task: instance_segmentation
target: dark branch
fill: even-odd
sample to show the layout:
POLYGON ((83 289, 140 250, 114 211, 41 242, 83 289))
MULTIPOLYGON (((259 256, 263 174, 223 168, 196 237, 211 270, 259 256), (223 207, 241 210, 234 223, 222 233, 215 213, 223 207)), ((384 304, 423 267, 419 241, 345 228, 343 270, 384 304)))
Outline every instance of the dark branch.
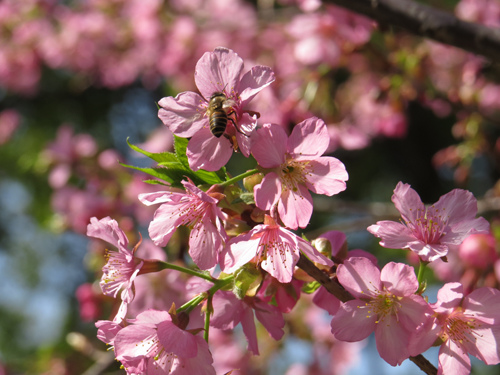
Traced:
POLYGON ((500 29, 489 28, 485 26, 460 20, 452 14, 432 7, 409 0, 325 0, 325 3, 338 5, 360 14, 364 15, 376 21, 381 25, 395 26, 411 33, 433 39, 439 42, 461 48, 472 53, 481 55, 493 61, 500 61, 500 29))
POLYGON ((306 272, 310 276, 312 277, 328 290, 332 294, 340 300, 344 302, 354 299, 354 297, 342 287, 339 283, 334 280, 330 279, 325 273, 318 268, 307 258, 301 254, 298 263, 297 261, 297 266, 306 272))

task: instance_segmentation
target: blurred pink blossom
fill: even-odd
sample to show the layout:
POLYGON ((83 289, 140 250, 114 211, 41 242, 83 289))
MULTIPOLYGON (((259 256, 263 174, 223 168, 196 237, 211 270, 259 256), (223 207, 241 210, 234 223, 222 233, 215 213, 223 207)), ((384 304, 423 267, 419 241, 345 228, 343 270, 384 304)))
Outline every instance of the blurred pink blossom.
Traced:
POLYGON ((4 144, 9 141, 13 134, 20 124, 21 118, 19 114, 16 110, 12 109, 7 109, 0 112, 0 145, 4 144))

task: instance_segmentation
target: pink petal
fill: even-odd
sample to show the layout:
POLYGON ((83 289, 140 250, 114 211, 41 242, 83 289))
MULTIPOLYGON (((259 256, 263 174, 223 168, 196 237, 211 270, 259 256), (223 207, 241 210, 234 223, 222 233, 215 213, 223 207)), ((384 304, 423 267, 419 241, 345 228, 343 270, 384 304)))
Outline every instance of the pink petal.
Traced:
POLYGON ((98 329, 97 336, 98 339, 109 345, 113 345, 117 333, 123 328, 121 325, 111 321, 107 321, 100 320, 95 323, 96 328, 98 329))
POLYGON ((166 320, 172 320, 168 312, 164 311, 149 309, 138 314, 136 319, 132 319, 126 320, 130 323, 145 325, 155 328, 157 325, 159 323, 166 320))
POLYGON ((162 191, 150 193, 138 194, 138 198, 144 205, 150 206, 156 204, 174 201, 179 201, 184 195, 185 197, 185 192, 180 189, 177 190, 180 192, 166 191, 162 191))
POLYGON ((267 258, 261 263, 261 267, 274 277, 281 283, 287 283, 291 282, 293 275, 295 266, 299 258, 299 254, 295 247, 295 243, 285 236, 281 236, 281 240, 288 246, 286 251, 284 252, 282 246, 276 246, 275 244, 267 247, 267 258))
POLYGON ((494 365, 500 363, 500 348, 498 344, 500 333, 500 327, 497 325, 492 327, 485 324, 484 326, 474 329, 474 334, 469 336, 471 340, 464 340, 463 345, 468 352, 488 365, 494 365))
POLYGON ((247 305, 242 301, 238 300, 234 294, 230 291, 217 291, 213 298, 213 302, 214 313, 211 319, 210 324, 211 326, 225 330, 230 329, 234 329, 244 316, 245 310, 247 309, 247 305))
POLYGON ((285 157, 287 141, 287 136, 285 131, 281 126, 272 124, 264 124, 263 127, 257 130, 256 139, 252 147, 252 154, 260 166, 264 168, 274 168, 279 166, 285 162, 285 157))
POLYGON ((271 210, 276 203, 279 199, 281 195, 281 182, 276 173, 272 172, 266 174, 260 184, 254 186, 254 196, 255 202, 258 207, 263 210, 271 210))
POLYGON ((356 298, 361 298, 363 299, 376 297, 382 289, 382 283, 380 280, 380 271, 369 259, 360 257, 353 257, 344 261, 344 263, 339 265, 337 271, 337 276, 340 283, 356 298))
POLYGON ((358 300, 353 300, 341 304, 340 308, 334 316, 331 322, 332 332, 336 339, 343 341, 352 342, 361 341, 370 335, 374 330, 377 324, 376 322, 377 316, 369 312, 371 307, 366 306, 365 302, 358 300))
POLYGON ((184 92, 179 94, 175 97, 166 97, 161 99, 158 104, 162 107, 158 112, 158 116, 162 121, 175 135, 186 138, 192 136, 205 126, 208 126, 208 119, 205 115, 206 111, 206 101, 199 95, 193 92, 184 92))
POLYGON ((331 196, 345 190, 346 188, 346 182, 348 179, 348 174, 343 163, 339 160, 333 157, 322 157, 309 162, 312 171, 305 176, 307 181, 307 187, 315 193, 331 196))
POLYGON ((313 303, 319 307, 327 311, 332 316, 336 314, 340 307, 341 301, 327 291, 324 287, 320 287, 316 292, 313 298, 313 303))
POLYGON ((310 194, 306 187, 302 185, 298 185, 298 191, 296 192, 292 190, 286 190, 282 193, 281 198, 278 203, 278 211, 281 219, 286 226, 293 229, 297 229, 298 227, 305 228, 309 223, 313 210, 313 202, 310 194))
POLYGON ((222 92, 229 93, 239 89, 238 88, 241 72, 243 68, 243 61, 235 52, 226 48, 218 47, 212 52, 206 52, 197 62, 195 70, 195 82, 197 87, 204 98, 209 99, 214 92, 222 92))
POLYGON ((211 134, 210 130, 207 128, 197 132, 189 141, 186 152, 191 169, 195 171, 199 169, 204 169, 208 171, 218 171, 222 166, 226 165, 233 153, 233 148, 230 141, 224 137, 217 138, 211 134))
POLYGON ((381 357, 388 363, 393 366, 399 365, 410 356, 409 347, 411 336, 411 332, 404 330, 398 322, 397 316, 393 315, 389 315, 379 322, 375 328, 375 336, 377 349, 381 357))
POLYGON ((433 204, 433 208, 443 216, 449 216, 448 224, 452 225, 464 220, 472 219, 476 216, 477 210, 477 201, 471 192, 460 189, 455 189, 450 192, 440 197, 437 203, 433 204))
POLYGON ((486 323, 493 324, 500 321, 500 290, 487 287, 482 287, 471 292, 464 300, 462 306, 466 312, 467 315, 472 315, 486 323))
POLYGON ((316 117, 312 117, 296 125, 293 129, 288 141, 287 150, 289 153, 294 155, 294 159, 299 160, 313 160, 321 156, 325 152, 329 145, 330 139, 328 131, 324 121, 316 117))
POLYGON ((432 262, 442 257, 447 255, 449 250, 448 246, 443 244, 427 244, 420 241, 416 241, 408 244, 408 248, 417 253, 421 259, 428 262, 432 262))
POLYGON ((217 264, 219 259, 219 254, 223 246, 221 235, 215 226, 210 220, 206 219, 201 223, 195 226, 191 231, 189 241, 189 253, 196 265, 202 270, 208 270, 217 264))
POLYGON ((240 131, 236 131, 236 138, 240 152, 246 157, 250 157, 251 149, 255 135, 254 131, 257 125, 257 119, 255 116, 251 116, 247 113, 243 113, 241 117, 239 117, 238 122, 238 126, 240 131))
POLYGON ((252 352, 255 355, 259 355, 257 335, 256 332, 256 328, 254 319, 254 315, 252 309, 246 308, 243 313, 241 320, 243 331, 247 339, 248 343, 248 350, 252 352))
POLYGON ((398 317, 400 326, 410 332, 413 332, 423 326, 430 327, 434 311, 426 301, 420 295, 411 294, 411 295, 404 297, 399 300, 399 304, 398 317))
POLYGON ((254 96, 264 88, 271 84, 275 79, 274 73, 269 67, 263 66, 254 66, 250 71, 243 75, 239 85, 239 89, 240 97, 242 101, 241 106, 245 108, 249 101, 251 101, 254 96))
POLYGON ((400 263, 390 262, 381 270, 380 279, 389 292, 395 294, 400 297, 410 295, 416 292, 419 286, 413 267, 400 263))
POLYGON ((160 343, 162 345, 166 352, 175 354, 180 357, 191 358, 196 357, 198 349, 194 335, 177 327, 173 322, 167 320, 158 324, 157 328, 157 332, 160 343))
POLYGON ((156 338, 156 330, 150 326, 133 324, 123 328, 116 335, 114 343, 116 358, 119 360, 124 357, 135 357, 147 355, 150 348, 150 343, 153 344, 149 340, 156 338), (139 344, 144 342, 144 344, 140 345, 139 344))
POLYGON ((121 252, 125 252, 129 253, 130 251, 125 248, 128 244, 128 240, 124 232, 120 229, 116 220, 106 217, 100 220, 99 221, 96 217, 92 217, 87 227, 87 236, 101 239, 113 245, 121 252))
POLYGON ((179 225, 180 220, 177 213, 178 209, 183 205, 177 204, 163 204, 156 210, 153 221, 150 224, 148 229, 150 237, 157 246, 165 246, 168 242, 172 235, 179 225))
POLYGON ((313 262, 329 266, 333 266, 334 264, 332 260, 325 256, 317 250, 308 242, 304 240, 299 237, 297 237, 297 241, 299 249, 313 262))
POLYGON ((411 222, 415 222, 419 216, 419 215, 425 208, 419 196, 414 189, 412 189, 410 185, 399 182, 396 187, 393 195, 391 199, 402 216, 406 221, 411 222))
POLYGON ((367 229, 368 231, 377 237, 381 238, 380 245, 384 247, 395 249, 401 249, 409 247, 409 244, 415 242, 416 240, 411 231, 404 225, 400 223, 391 221, 380 221, 373 225, 369 226, 367 229))
POLYGON ((469 375, 471 370, 471 366, 470 362, 469 355, 465 352, 451 340, 447 340, 443 345, 442 343, 439 353, 439 360, 438 375, 445 375, 449 374, 458 375, 469 375))
POLYGON ((282 314, 278 308, 278 307, 256 300, 254 307, 255 315, 258 320, 266 329, 272 338, 276 340, 280 340, 284 334, 283 328, 285 325, 285 321, 282 314))
POLYGON ((442 243, 454 245, 460 245, 470 234, 477 233, 489 233, 490 229, 490 224, 485 218, 480 217, 474 219, 468 220, 464 220, 451 226, 451 230, 442 237, 441 236, 440 242, 442 243))
POLYGON ((463 292, 463 285, 457 282, 452 283, 447 283, 438 291, 437 296, 437 302, 436 306, 442 309, 446 309, 451 312, 455 307, 459 306, 461 302, 464 295, 463 292))
MULTIPOLYGON (((200 201, 204 202, 209 203, 214 206, 218 203, 217 199, 214 198, 207 194, 208 192, 209 191, 205 192, 193 184, 191 180, 188 179, 188 181, 182 180, 182 184, 185 188, 187 193, 189 193, 197 197, 200 201)), ((211 188, 210 187, 209 192, 211 188)))
MULTIPOLYGON (((195 374, 212 375, 216 375, 216 371, 212 365, 213 359, 211 354, 207 343, 202 337, 198 336, 194 336, 197 345, 198 351, 196 358, 189 359, 179 358, 179 364, 177 368, 183 371, 178 374, 184 374, 188 375, 195 374)), ((171 372, 173 375, 178 373, 175 370, 171 372)), ((163 375, 167 372, 162 373, 157 375, 163 375)))
POLYGON ((226 273, 231 273, 253 259, 257 255, 259 248, 260 238, 251 239, 251 233, 246 233, 230 240, 227 244, 226 249, 224 252, 223 265, 221 265, 222 271, 226 273))

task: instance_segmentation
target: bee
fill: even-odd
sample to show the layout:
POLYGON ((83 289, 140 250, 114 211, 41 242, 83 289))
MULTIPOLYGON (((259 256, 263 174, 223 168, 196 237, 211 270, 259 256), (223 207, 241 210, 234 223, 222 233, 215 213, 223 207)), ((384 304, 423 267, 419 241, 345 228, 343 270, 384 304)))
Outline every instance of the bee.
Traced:
POLYGON ((215 92, 211 95, 208 106, 207 111, 209 119, 210 131, 215 137, 220 138, 224 133, 226 129, 228 121, 231 121, 237 130, 239 131, 235 123, 234 119, 230 115, 235 112, 232 109, 232 105, 235 105, 234 101, 227 99, 226 95, 222 92, 215 92))

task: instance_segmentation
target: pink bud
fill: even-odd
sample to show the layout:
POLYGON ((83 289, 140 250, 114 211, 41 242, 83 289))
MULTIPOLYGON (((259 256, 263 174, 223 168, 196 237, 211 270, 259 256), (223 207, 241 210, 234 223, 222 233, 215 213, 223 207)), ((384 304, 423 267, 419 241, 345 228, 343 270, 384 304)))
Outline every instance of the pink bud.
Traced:
POLYGON ((495 238, 490 234, 472 234, 463 241, 459 248, 459 256, 464 263, 469 266, 480 269, 485 269, 494 264, 497 257, 495 246, 495 238))

